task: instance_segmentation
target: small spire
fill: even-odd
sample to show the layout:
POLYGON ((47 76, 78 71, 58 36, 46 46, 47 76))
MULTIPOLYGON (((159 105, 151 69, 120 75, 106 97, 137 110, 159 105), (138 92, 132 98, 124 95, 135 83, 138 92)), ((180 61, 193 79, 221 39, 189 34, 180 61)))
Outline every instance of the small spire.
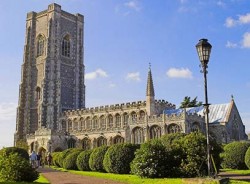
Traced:
POLYGON ((147 86, 146 96, 155 96, 153 82, 151 70, 151 63, 149 63, 149 69, 148 73, 147 86))
POLYGON ((234 101, 234 97, 232 93, 231 98, 231 100, 234 101))

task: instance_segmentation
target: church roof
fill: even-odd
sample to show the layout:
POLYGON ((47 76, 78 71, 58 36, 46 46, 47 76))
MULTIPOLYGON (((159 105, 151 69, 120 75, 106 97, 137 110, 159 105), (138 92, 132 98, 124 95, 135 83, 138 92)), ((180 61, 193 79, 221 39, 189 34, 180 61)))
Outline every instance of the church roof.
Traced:
MULTIPOLYGON (((231 108, 231 103, 227 103, 225 104, 218 104, 210 105, 209 108, 209 122, 212 123, 216 124, 222 122, 227 122, 228 116, 230 112, 231 108)), ((204 116, 204 107, 202 106, 198 106, 200 107, 196 107, 186 108, 186 113, 189 114, 197 113, 199 115, 204 116)), ((180 108, 178 109, 166 110, 165 109, 164 114, 170 115, 173 114, 182 114, 180 113, 184 112, 184 108, 180 108)))

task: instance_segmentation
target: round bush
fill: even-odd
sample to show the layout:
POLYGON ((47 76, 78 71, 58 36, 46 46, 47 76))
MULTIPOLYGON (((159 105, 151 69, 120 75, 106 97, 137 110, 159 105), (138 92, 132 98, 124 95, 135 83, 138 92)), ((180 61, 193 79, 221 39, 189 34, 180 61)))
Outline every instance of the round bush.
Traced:
POLYGON ((117 144, 110 147, 107 151, 104 157, 103 163, 105 171, 111 173, 126 174, 130 173, 130 164, 134 158, 135 157, 134 152, 135 154, 135 150, 139 148, 139 145, 137 145, 125 143, 126 144, 117 144))
POLYGON ((105 172, 103 165, 103 162, 104 156, 108 148, 108 146, 100 146, 102 147, 95 148, 91 154, 90 157, 89 162, 89 166, 92 171, 96 171, 105 172))
POLYGON ((4 154, 3 153, 8 155, 12 153, 16 153, 27 160, 29 160, 29 155, 27 151, 25 149, 16 147, 7 147, 0 150, 0 155, 4 154))
POLYGON ((16 153, 8 153, 7 155, 7 152, 3 151, 0 156, 0 181, 6 181, 11 182, 21 181, 32 182, 37 179, 39 175, 37 171, 31 167, 31 165, 28 160, 24 158, 16 153))
POLYGON ((163 144, 158 140, 154 140, 145 143, 141 145, 140 149, 137 150, 135 154, 135 158, 131 163, 131 171, 132 173, 141 177, 153 178, 166 177, 170 175, 171 165, 169 164, 172 158, 170 154, 166 150, 163 144))
POLYGON ((76 163, 77 158, 81 151, 74 151, 72 152, 66 156, 66 157, 63 162, 63 168, 65 169, 72 170, 76 170, 78 169, 76 163))
POLYGON ((250 168, 250 147, 249 147, 246 152, 245 157, 245 163, 249 170, 250 168))
POLYGON ((221 155, 222 160, 222 164, 221 164, 223 168, 234 169, 247 169, 247 167, 245 163, 245 156, 246 152, 250 145, 250 143, 246 142, 233 142, 228 144, 224 147, 224 151, 221 155))
POLYGON ((53 152, 52 155, 52 159, 53 157, 52 161, 52 165, 59 167, 60 167, 58 160, 59 156, 61 152, 53 152))
POLYGON ((87 151, 83 151, 78 155, 76 163, 78 170, 85 171, 89 171, 91 170, 89 166, 89 159, 92 152, 92 150, 85 150, 87 151))
POLYGON ((83 149, 75 148, 69 148, 71 149, 67 149, 62 152, 61 151, 58 157, 58 161, 57 161, 60 167, 63 167, 63 162, 64 160, 67 156, 69 154, 76 151, 82 150, 83 149))

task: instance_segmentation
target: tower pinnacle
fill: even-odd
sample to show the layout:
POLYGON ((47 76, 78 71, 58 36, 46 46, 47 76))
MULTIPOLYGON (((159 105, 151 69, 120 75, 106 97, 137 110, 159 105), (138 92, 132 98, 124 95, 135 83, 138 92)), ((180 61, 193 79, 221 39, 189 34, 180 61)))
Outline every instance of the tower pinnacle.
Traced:
POLYGON ((155 96, 153 82, 151 70, 151 63, 149 63, 149 69, 148 74, 147 85, 146 96, 155 96))

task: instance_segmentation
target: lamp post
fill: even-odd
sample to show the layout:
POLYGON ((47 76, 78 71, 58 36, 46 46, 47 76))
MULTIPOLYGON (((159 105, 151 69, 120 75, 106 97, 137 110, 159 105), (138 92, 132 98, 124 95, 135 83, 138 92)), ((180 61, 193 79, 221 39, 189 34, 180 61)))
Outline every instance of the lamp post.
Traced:
POLYGON ((205 99, 205 103, 203 104, 204 108, 205 120, 206 126, 206 130, 207 148, 207 162, 208 172, 208 176, 210 176, 211 167, 210 160, 210 151, 209 132, 209 107, 207 91, 207 72, 208 64, 210 56, 212 46, 208 41, 207 39, 200 39, 198 45, 197 43, 196 47, 200 62, 201 62, 202 71, 201 71, 204 75, 204 83, 205 99))

